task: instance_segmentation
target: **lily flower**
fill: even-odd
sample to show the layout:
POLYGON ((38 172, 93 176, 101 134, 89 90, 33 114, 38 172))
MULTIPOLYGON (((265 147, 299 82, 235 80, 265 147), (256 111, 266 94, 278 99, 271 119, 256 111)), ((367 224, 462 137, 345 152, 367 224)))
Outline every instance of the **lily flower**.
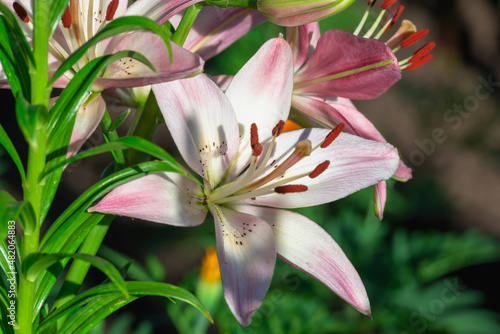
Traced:
MULTIPOLYGON (((54 83, 54 87, 63 88, 69 81, 85 64, 98 57, 124 50, 140 52, 153 64, 156 73, 140 62, 131 58, 124 58, 109 65, 100 77, 96 78, 89 96, 90 100, 84 103, 77 113, 74 130, 70 144, 69 152, 76 152, 97 127, 106 109, 106 104, 100 95, 94 96, 105 89, 112 87, 136 87, 184 78, 201 73, 204 61, 199 57, 171 42, 172 62, 171 64, 164 41, 154 33, 137 31, 131 33, 118 35, 100 42, 89 49, 86 53, 73 67, 54 83)), ((129 7, 126 0, 101 0, 97 1, 79 0, 71 0, 59 24, 49 42, 50 75, 52 75, 64 60, 114 19, 123 16, 145 16, 162 23, 181 10, 201 0, 173 0, 169 1, 149 0, 139 0, 129 7)), ((1 1, 16 13, 21 26, 30 41, 33 35, 32 12, 32 2, 27 0, 13 1, 1 1)), ((6 78, 0 84, 4 87, 8 84, 6 78)), ((0 78, 5 78, 4 71, 0 71, 0 78)))
MULTIPOLYGON (((429 52, 434 46, 433 42, 428 43, 408 58, 399 62, 394 53, 400 49, 413 45, 428 34, 428 30, 416 31, 416 27, 408 20, 404 20, 396 33, 385 43, 378 40, 398 19, 404 7, 400 4, 389 14, 376 36, 372 38, 384 15, 396 1, 385 0, 381 6, 381 15, 363 37, 357 36, 365 22, 366 14, 354 34, 338 30, 328 30, 321 36, 318 22, 287 29, 287 37, 294 51, 295 81, 291 117, 302 126, 320 126, 332 128, 343 122, 346 131, 361 137, 381 142, 387 141, 371 122, 359 111, 349 99, 369 99, 378 97, 382 94, 401 78, 401 69, 412 70, 424 64, 433 57, 429 52)), ((386 199, 386 184, 384 180, 376 185, 374 191, 374 206, 377 217, 382 220, 386 199)), ((401 161, 394 178, 404 182, 412 177, 412 170, 401 161)), ((368 9, 374 6, 375 1, 371 0, 368 4, 368 9)))
POLYGON ((169 130, 182 156, 191 169, 202 178, 202 183, 176 173, 157 173, 142 177, 114 189, 88 211, 128 216, 176 226, 194 226, 202 224, 209 211, 214 217, 218 255, 225 298, 232 312, 242 326, 250 324, 252 316, 260 306, 270 285, 277 255, 321 282, 362 313, 370 316, 369 301, 360 277, 346 256, 330 235, 308 218, 283 209, 318 205, 330 202, 391 177, 397 169, 399 158, 395 147, 340 132, 342 127, 331 130, 315 128, 281 133, 290 110, 293 85, 293 56, 290 45, 280 37, 266 42, 235 76, 224 94, 216 84, 203 74, 192 78, 154 85, 153 90, 169 130))

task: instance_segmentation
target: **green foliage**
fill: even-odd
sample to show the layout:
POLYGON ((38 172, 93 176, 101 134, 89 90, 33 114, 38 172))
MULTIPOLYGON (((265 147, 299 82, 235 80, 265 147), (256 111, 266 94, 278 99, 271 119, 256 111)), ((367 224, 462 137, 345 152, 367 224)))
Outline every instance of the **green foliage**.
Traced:
POLYGON ((85 333, 94 327, 102 320, 114 311, 139 298, 147 295, 158 296, 180 300, 192 305, 203 313, 207 318, 211 319, 208 313, 202 304, 189 292, 179 287, 164 283, 135 281, 133 282, 126 282, 126 287, 131 297, 125 297, 120 290, 118 290, 114 284, 105 284, 89 289, 58 309, 45 319, 35 333, 44 333, 58 319, 64 316, 68 316, 67 320, 58 333, 85 333))

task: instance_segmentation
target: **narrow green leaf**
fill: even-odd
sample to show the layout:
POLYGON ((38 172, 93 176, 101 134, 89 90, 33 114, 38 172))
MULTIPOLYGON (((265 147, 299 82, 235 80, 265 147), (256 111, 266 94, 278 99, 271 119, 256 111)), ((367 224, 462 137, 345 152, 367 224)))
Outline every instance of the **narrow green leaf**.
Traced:
MULTIPOLYGON (((27 40, 23 31, 19 24, 18 20, 16 16, 7 6, 0 2, 0 12, 2 12, 2 17, 4 17, 9 28, 9 32, 11 33, 12 40, 15 44, 19 50, 19 54, 14 55, 18 61, 20 56, 24 61, 24 65, 34 64, 34 57, 30 45, 27 40)), ((27 70, 30 66, 26 66, 27 70)))
POLYGON ((52 35, 57 27, 66 8, 68 6, 69 0, 52 0, 52 2, 50 8, 50 18, 49 22, 50 30, 50 35, 52 35))
POLYGON ((26 174, 23 165, 19 156, 12 142, 7 134, 3 128, 0 123, 0 142, 8 153, 15 164, 18 170, 22 180, 22 183, 25 184, 26 182, 26 174))
POLYGON ((88 97, 88 93, 96 77, 100 74, 103 69, 113 62, 122 58, 129 57, 137 60, 149 67, 153 69, 153 65, 144 56, 139 53, 131 51, 121 51, 112 55, 108 55, 97 58, 86 64, 73 78, 56 101, 50 112, 48 128, 49 136, 49 149, 53 149, 58 144, 60 144, 60 138, 64 132, 68 127, 72 127, 78 109, 88 97))
POLYGON ((188 291, 179 287, 165 283, 151 282, 127 282, 125 283, 130 295, 129 299, 123 296, 119 290, 112 284, 104 284, 88 290, 62 306, 49 315, 41 324, 36 333, 41 333, 58 319, 75 311, 78 310, 78 313, 68 319, 58 333, 82 333, 86 332, 96 325, 103 319, 118 309, 138 298, 144 296, 158 296, 180 300, 192 305, 199 310, 211 321, 212 320, 206 309, 198 299, 188 291))
POLYGON ((3 241, 7 235, 9 227, 11 221, 14 222, 18 215, 21 209, 21 203, 17 202, 10 194, 5 191, 0 191, 0 241, 3 241))
POLYGON ((33 105, 29 104, 24 97, 20 93, 16 97, 16 114, 18 125, 30 146, 35 147, 37 146, 36 134, 36 130, 45 129, 48 118, 48 113, 46 107, 42 105, 33 105))
POLYGON ((131 109, 128 109, 120 114, 117 118, 113 124, 112 128, 109 129, 109 131, 111 131, 115 130, 124 122, 131 112, 131 109))
POLYGON ((111 280, 121 292, 121 293, 127 297, 129 296, 125 286, 125 282, 117 268, 112 265, 109 261, 99 257, 86 254, 41 254, 37 260, 27 268, 23 268, 24 271, 28 280, 33 281, 44 271, 64 258, 69 258, 78 259, 89 263, 98 269, 111 279, 111 280))
MULTIPOLYGON (((90 231, 97 225, 104 215, 91 214, 84 211, 97 199, 116 187, 120 185, 151 173, 173 171, 171 165, 167 163, 159 161, 151 161, 127 168, 116 173, 100 181, 90 188, 68 207, 63 213, 51 226, 41 241, 40 253, 72 253, 76 251, 90 231)), ((35 313, 39 312, 48 296, 60 272, 67 262, 61 261, 61 270, 53 274, 47 273, 37 281, 37 290, 35 300, 35 313)))
MULTIPOLYGON (((95 214, 83 213, 78 216, 76 220, 71 220, 72 224, 65 224, 63 230, 67 236, 66 240, 59 238, 49 245, 43 250, 43 253, 59 253, 72 254, 76 252, 86 237, 100 221, 109 216, 107 216, 100 214, 95 214)), ((34 312, 36 315, 41 310, 53 287, 57 279, 66 265, 69 261, 69 257, 61 260, 60 259, 59 266, 53 266, 50 271, 45 272, 37 279, 37 288, 35 297, 34 312)))
POLYGON ((49 174, 53 171, 75 161, 88 157, 110 151, 123 149, 132 148, 151 155, 162 160, 170 165, 173 172, 184 174, 186 174, 185 170, 178 163, 171 155, 158 146, 142 138, 130 136, 132 137, 124 137, 108 143, 92 148, 74 156, 56 165, 44 172, 43 177, 49 174))
POLYGON ((155 22, 145 17, 133 16, 127 16, 115 19, 109 23, 93 37, 90 39, 77 50, 70 55, 60 66, 52 78, 51 83, 52 83, 56 80, 68 70, 72 68, 75 63, 85 54, 90 47, 105 39, 121 33, 139 30, 149 30, 159 35, 164 40, 168 50, 171 59, 171 48, 168 34, 155 22))
POLYGON ((10 277, 7 273, 17 272, 17 264, 14 258, 19 254, 17 251, 17 240, 15 236, 11 236, 9 235, 7 239, 0 244, 0 266, 2 270, 6 275, 10 277))
POLYGON ((0 16, 0 60, 15 97, 21 92, 25 97, 30 97, 31 87, 29 70, 35 62, 31 48, 17 19, 13 12, 4 4, 0 2, 0 11, 3 15, 0 16))
POLYGON ((12 320, 16 318, 12 315, 11 317, 11 311, 14 306, 11 304, 11 300, 8 292, 4 288, 0 286, 0 317, 2 320, 0 323, 0 332, 4 334, 13 334, 14 332, 12 324, 12 320))

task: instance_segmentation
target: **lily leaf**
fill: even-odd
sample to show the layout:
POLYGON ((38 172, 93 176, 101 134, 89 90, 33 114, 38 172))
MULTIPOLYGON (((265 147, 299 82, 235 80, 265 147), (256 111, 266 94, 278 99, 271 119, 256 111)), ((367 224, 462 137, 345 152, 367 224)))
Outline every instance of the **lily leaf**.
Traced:
POLYGON ((171 155, 158 146, 142 138, 131 136, 129 137, 124 137, 108 143, 92 148, 74 156, 54 166, 45 172, 43 176, 49 174, 56 169, 61 168, 65 165, 87 157, 111 151, 122 149, 132 148, 149 154, 168 163, 171 167, 172 171, 186 175, 185 171, 171 155))
POLYGON ((25 138, 30 146, 35 147, 37 146, 37 137, 36 139, 37 130, 45 128, 48 118, 48 114, 45 106, 41 105, 31 105, 20 93, 16 97, 16 115, 19 126, 25 138))
POLYGON ((4 4, 0 2, 0 11, 2 14, 0 17, 0 59, 5 72, 15 96, 21 92, 25 97, 30 97, 31 88, 29 70, 34 63, 34 57, 29 44, 18 22, 17 18, 11 10, 4 4))
POLYGON ((58 319, 67 315, 71 315, 59 330, 58 334, 71 333, 83 333, 87 332, 110 314, 134 300, 143 296, 159 296, 183 301, 192 305, 202 312, 211 322, 212 320, 206 309, 196 297, 186 290, 176 286, 164 283, 135 281, 137 282, 126 282, 126 287, 130 294, 130 298, 125 298, 117 289, 113 284, 104 284, 90 289, 59 308, 45 319, 35 333, 41 333, 58 319))
POLYGON ((26 182, 26 174, 21 160, 12 142, 7 134, 3 128, 0 123, 0 142, 9 154, 17 168, 21 177, 22 183, 25 184, 26 182))
MULTIPOLYGON (((35 230, 36 225, 35 214, 32 205, 28 202, 17 202, 11 195, 4 191, 0 191, 0 221, 3 222, 14 221, 18 218, 21 226, 25 233, 30 234, 35 230)), ((7 230, 8 226, 6 224, 2 224, 2 229, 0 229, 0 240, 3 240, 7 234, 7 230), (3 229, 5 227, 5 235, 3 229)))
POLYGON ((109 261, 99 257, 86 254, 60 254, 41 254, 38 259, 27 268, 23 268, 24 271, 28 280, 33 281, 44 271, 64 258, 69 258, 78 259, 89 263, 100 270, 111 279, 111 280, 116 286, 120 292, 128 298, 129 296, 127 289, 125 286, 125 282, 117 268, 112 265, 109 261))

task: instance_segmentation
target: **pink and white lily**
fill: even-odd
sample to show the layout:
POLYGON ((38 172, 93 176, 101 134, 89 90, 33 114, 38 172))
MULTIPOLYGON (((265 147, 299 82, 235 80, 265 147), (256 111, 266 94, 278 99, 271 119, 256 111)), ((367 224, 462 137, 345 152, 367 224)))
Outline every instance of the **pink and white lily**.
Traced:
MULTIPOLYGON (((171 42, 172 62, 171 64, 164 41, 158 36, 149 32, 134 32, 127 34, 122 34, 103 41, 92 47, 85 54, 73 67, 54 83, 54 87, 64 88, 69 81, 85 64, 98 57, 124 50, 129 50, 139 52, 148 58, 155 68, 156 72, 133 58, 124 58, 109 65, 101 76, 96 79, 89 95, 90 100, 79 109, 75 123, 68 154, 75 153, 92 133, 98 125, 105 111, 106 104, 100 95, 95 95, 104 89, 112 87, 136 87, 185 78, 201 73, 204 61, 199 57, 171 42)), ((201 0, 173 0, 169 1, 139 0, 129 7, 126 0, 71 0, 59 24, 49 42, 51 75, 65 59, 106 26, 109 21, 122 16, 145 16, 162 23, 177 12, 201 0)), ((12 8, 19 18, 21 26, 29 39, 33 36, 32 10, 32 2, 27 0, 13 1, 1 0, 4 4, 12 8)), ((5 79, 0 83, 4 88, 7 83, 5 79)), ((0 71, 0 78, 5 77, 0 71)))
MULTIPOLYGON (((401 78, 401 72, 397 59, 389 47, 375 39, 364 38, 339 30, 328 30, 321 36, 318 23, 313 23, 298 27, 287 28, 287 37, 294 50, 295 81, 291 117, 304 126, 314 126, 319 125, 330 129, 341 123, 345 124, 345 131, 364 138, 382 142, 387 142, 372 123, 360 112, 356 108, 349 99, 368 99, 377 97, 382 94, 401 78)), ((383 215, 386 199, 386 185, 383 181, 376 185, 374 193, 375 197, 374 205, 376 215, 381 219, 383 215)), ((411 178, 411 169, 401 161, 394 178, 405 181, 411 178)))
POLYGON ((306 217, 282 209, 312 206, 330 202, 391 177, 397 169, 399 159, 396 149, 388 144, 371 141, 335 130, 319 129, 303 129, 281 134, 290 109, 293 85, 293 55, 289 45, 282 37, 269 40, 235 76, 225 94, 205 75, 152 86, 153 90, 172 136, 182 156, 191 169, 202 178, 202 183, 176 173, 159 173, 143 177, 115 189, 88 211, 128 216, 176 226, 195 226, 203 223, 208 212, 214 216, 219 263, 226 301, 238 321, 245 326, 250 324, 252 316, 260 306, 270 284, 277 255, 320 281, 361 312, 369 316, 370 308, 367 295, 359 275, 335 241, 320 227, 306 217))

